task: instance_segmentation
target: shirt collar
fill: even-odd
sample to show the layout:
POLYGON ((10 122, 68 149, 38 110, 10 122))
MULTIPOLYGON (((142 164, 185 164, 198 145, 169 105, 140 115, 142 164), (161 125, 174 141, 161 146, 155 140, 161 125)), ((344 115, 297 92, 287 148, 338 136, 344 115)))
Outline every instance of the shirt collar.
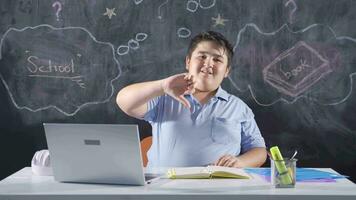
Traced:
MULTIPOLYGON (((220 87, 222 86, 219 86, 216 93, 212 98, 217 99, 221 99, 227 101, 228 101, 229 95, 225 90, 220 87)), ((187 94, 183 96, 188 96, 192 99, 194 99, 194 98, 191 94, 187 94)))
POLYGON ((214 98, 219 98, 223 100, 228 101, 229 94, 219 86, 219 87, 215 95, 214 94, 214 98))

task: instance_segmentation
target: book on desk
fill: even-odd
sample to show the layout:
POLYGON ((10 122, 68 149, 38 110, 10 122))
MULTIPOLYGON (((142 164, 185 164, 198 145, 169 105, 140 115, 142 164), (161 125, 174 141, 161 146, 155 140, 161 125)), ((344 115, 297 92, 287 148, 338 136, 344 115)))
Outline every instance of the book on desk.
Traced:
POLYGON ((243 179, 250 179, 251 177, 248 173, 244 171, 244 169, 226 167, 216 166, 209 166, 205 167, 180 167, 172 168, 168 169, 167 173, 167 177, 171 179, 201 179, 218 178, 222 178, 243 179))

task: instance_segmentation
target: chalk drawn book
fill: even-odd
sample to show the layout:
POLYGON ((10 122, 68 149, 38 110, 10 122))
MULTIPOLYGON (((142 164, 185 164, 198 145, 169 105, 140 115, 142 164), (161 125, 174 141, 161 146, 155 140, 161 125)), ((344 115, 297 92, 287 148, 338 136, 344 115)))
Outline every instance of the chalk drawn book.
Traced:
POLYGON ((249 179, 252 177, 246 172, 240 168, 235 168, 216 166, 208 166, 206 167, 182 167, 170 168, 167 173, 168 178, 173 179, 202 179, 221 178, 244 179, 249 179))

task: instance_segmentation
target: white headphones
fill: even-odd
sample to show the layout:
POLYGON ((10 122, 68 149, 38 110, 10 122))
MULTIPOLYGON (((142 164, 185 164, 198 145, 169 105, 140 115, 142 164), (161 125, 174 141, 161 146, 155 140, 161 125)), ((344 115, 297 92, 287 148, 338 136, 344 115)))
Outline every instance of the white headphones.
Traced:
POLYGON ((53 174, 52 169, 50 163, 50 155, 48 150, 40 150, 35 153, 32 159, 31 164, 32 171, 35 175, 46 176, 50 176, 53 174))

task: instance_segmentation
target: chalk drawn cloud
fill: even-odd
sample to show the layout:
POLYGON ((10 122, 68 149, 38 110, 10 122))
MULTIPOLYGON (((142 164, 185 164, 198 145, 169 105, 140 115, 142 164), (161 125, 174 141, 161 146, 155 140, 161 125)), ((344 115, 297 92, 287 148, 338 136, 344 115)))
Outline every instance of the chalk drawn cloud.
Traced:
POLYGON ((73 27, 57 28, 45 24, 33 27, 26 27, 22 29, 10 28, 3 36, 0 42, 0 77, 8 92, 14 105, 19 109, 25 109, 32 112, 53 108, 67 116, 75 115, 82 107, 94 104, 98 104, 108 102, 113 95, 114 91, 112 82, 118 78, 121 72, 119 62, 116 60, 114 47, 109 43, 97 41, 90 32, 83 28, 79 27, 73 27))
POLYGON ((293 103, 302 98, 306 98, 317 103, 324 105, 334 105, 339 104, 347 100, 352 91, 352 84, 356 71, 352 63, 355 63, 356 59, 352 54, 356 49, 356 39, 344 36, 337 36, 329 26, 318 24, 314 24, 303 29, 295 31, 291 30, 286 24, 281 27, 277 30, 272 32, 263 32, 256 24, 247 24, 244 28, 239 31, 234 48, 235 50, 234 62, 237 66, 230 75, 229 79, 235 88, 242 92, 249 91, 258 105, 265 106, 269 106, 281 101, 287 103, 293 103))

